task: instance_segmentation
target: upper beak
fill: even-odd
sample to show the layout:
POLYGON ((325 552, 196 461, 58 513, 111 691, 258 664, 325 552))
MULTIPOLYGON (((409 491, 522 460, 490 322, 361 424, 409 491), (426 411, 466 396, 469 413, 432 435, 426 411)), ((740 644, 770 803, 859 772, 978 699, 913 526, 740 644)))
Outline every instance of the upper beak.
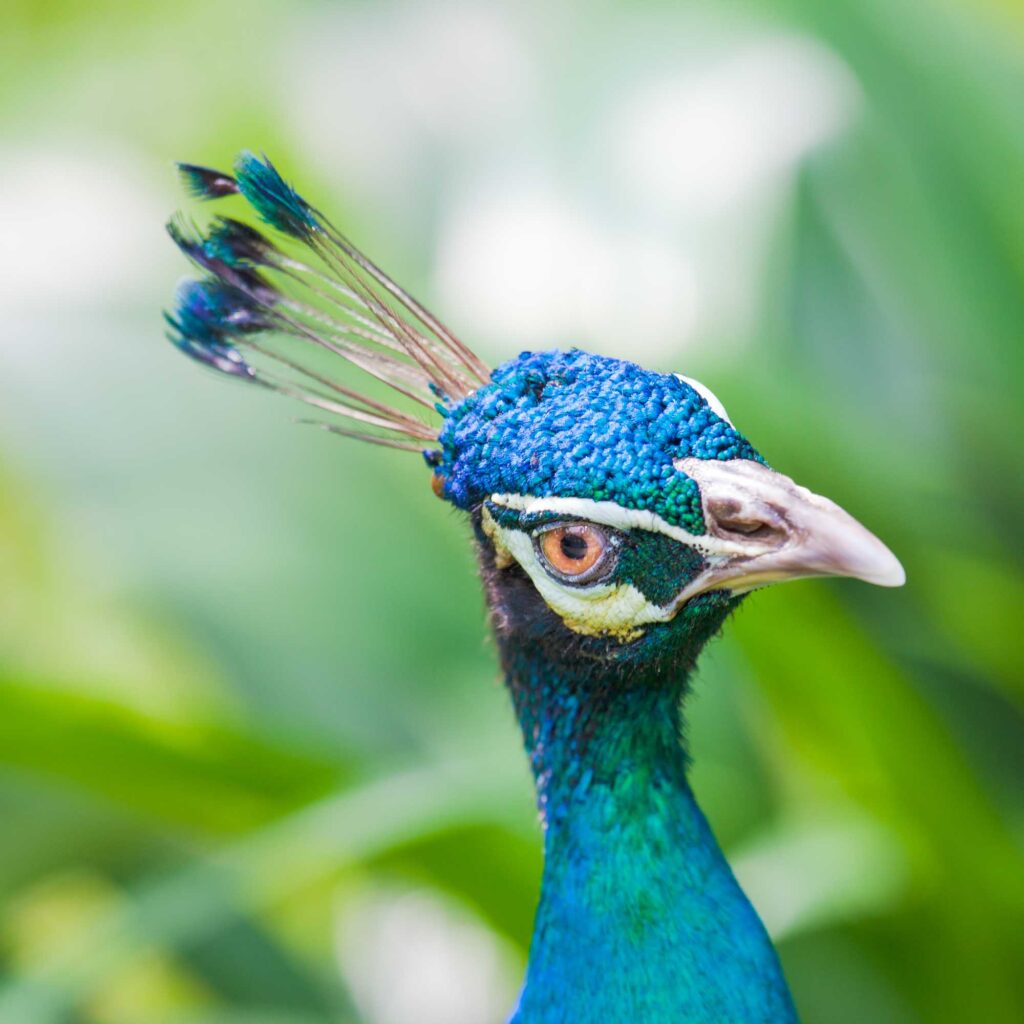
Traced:
POLYGON ((695 480, 700 489, 707 534, 707 568, 679 597, 680 602, 707 590, 724 588, 738 594, 768 583, 813 576, 844 576, 891 588, 905 583, 905 572, 893 553, 874 535, 836 504, 800 486, 789 478, 750 460, 715 461, 688 458, 677 461, 674 466, 695 480))

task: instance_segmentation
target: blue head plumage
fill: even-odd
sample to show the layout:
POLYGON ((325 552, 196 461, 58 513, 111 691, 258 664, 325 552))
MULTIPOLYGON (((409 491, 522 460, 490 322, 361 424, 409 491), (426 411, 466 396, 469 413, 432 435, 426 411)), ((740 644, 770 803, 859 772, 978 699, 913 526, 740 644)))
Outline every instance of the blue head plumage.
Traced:
POLYGON ((442 481, 441 494, 460 508, 470 509, 493 494, 571 497, 613 502, 625 508, 651 511, 670 524, 696 534, 703 532, 700 496, 696 483, 673 465, 681 458, 763 460, 747 440, 711 408, 704 396, 680 377, 649 371, 633 363, 574 350, 524 353, 493 371, 491 382, 462 400, 448 414, 440 434, 441 451, 428 457, 442 481))

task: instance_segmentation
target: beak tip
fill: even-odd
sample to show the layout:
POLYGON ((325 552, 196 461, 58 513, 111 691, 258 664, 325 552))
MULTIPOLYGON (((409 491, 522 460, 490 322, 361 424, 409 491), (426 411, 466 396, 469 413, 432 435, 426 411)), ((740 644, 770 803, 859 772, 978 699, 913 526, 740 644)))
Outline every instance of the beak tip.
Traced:
POLYGON ((883 546, 883 551, 878 552, 879 557, 867 570, 858 574, 860 579, 874 585, 889 588, 895 588, 903 586, 906 581, 906 573, 902 565, 889 549, 883 546))
POLYGON ((871 581, 877 585, 890 588, 895 588, 903 586, 906 581, 906 573, 902 566, 898 561, 894 561, 893 567, 883 575, 876 579, 871 581))

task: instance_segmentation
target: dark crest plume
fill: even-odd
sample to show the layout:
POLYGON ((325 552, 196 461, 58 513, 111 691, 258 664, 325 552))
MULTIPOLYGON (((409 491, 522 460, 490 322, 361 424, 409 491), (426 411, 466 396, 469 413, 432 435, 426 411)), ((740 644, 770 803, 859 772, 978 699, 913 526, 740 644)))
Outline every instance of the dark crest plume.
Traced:
POLYGON ((266 224, 282 237, 281 242, 239 220, 218 215, 202 230, 179 214, 167 226, 172 239, 203 273, 179 285, 173 312, 165 314, 172 343, 184 353, 216 371, 294 398, 333 418, 316 422, 324 429, 385 446, 420 451, 437 441, 438 428, 417 414, 353 388, 329 368, 338 359, 387 385, 412 403, 445 415, 452 406, 490 380, 490 370, 438 319, 386 275, 323 216, 287 184, 268 159, 244 151, 237 159, 233 175, 193 164, 177 165, 187 192, 197 199, 214 200, 239 194, 266 224), (292 253, 296 241, 304 248, 301 259, 292 253))

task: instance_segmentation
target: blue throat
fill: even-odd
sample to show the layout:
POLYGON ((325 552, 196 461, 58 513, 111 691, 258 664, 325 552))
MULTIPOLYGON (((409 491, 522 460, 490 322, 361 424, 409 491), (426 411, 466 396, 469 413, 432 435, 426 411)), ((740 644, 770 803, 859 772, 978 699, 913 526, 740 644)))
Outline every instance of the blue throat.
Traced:
POLYGON ((683 1021, 693 1024, 794 1023, 797 1018, 774 948, 753 908, 740 889, 688 785, 686 756, 680 742, 680 704, 685 680, 623 676, 595 679, 593 667, 561 668, 556 675, 543 654, 505 648, 508 680, 534 773, 545 836, 545 867, 525 986, 511 1024, 548 1024, 628 1021, 641 1024, 683 1021))

